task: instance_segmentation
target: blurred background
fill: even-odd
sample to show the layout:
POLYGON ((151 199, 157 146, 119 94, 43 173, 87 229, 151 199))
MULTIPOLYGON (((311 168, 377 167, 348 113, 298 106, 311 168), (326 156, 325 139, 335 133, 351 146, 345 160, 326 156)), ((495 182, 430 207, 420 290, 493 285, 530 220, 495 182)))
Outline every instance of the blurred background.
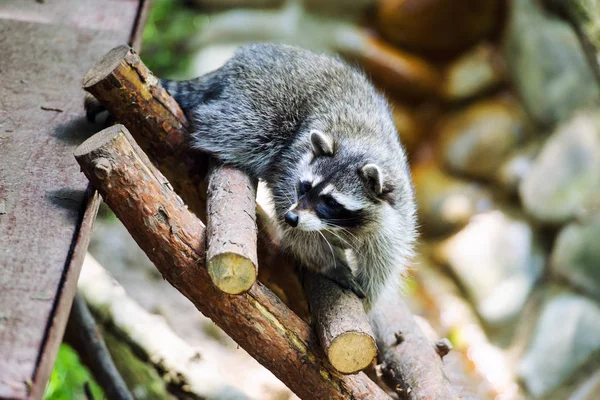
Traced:
MULTIPOLYGON (((404 294, 425 330, 433 337, 448 337, 455 349, 444 359, 475 399, 600 399, 600 133, 598 56, 600 7, 595 0, 322 0, 153 0, 145 32, 141 58, 157 76, 185 80, 218 68, 241 43, 252 42, 282 42, 338 55, 364 70, 391 102, 400 137, 409 154, 418 201, 421 239, 404 294)), ((295 399, 288 389, 219 330, 163 279, 108 209, 102 208, 89 252, 99 263, 87 258, 80 286, 105 332, 105 338, 118 366, 138 399, 199 398, 174 391, 177 379, 130 339, 133 334, 90 290, 108 272, 123 301, 157 323, 146 330, 168 338, 204 360, 218 376, 214 379, 232 390, 214 398, 295 399)), ((96 399, 103 395, 70 347, 63 344, 46 395, 47 399, 85 398, 83 387, 87 381, 96 399)))

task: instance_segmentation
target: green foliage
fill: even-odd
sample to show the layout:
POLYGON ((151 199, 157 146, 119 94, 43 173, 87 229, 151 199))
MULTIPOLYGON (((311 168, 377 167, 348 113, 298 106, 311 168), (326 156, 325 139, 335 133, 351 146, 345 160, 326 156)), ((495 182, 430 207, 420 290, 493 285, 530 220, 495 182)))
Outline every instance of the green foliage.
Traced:
POLYGON ((84 388, 85 383, 89 382, 94 399, 98 400, 104 398, 103 392, 93 379, 87 368, 80 363, 78 354, 69 346, 65 344, 61 344, 56 362, 48 385, 44 395, 44 400, 69 400, 86 399, 84 388))
POLYGON ((146 64, 157 76, 171 78, 185 73, 189 68, 191 61, 191 45, 193 36, 199 31, 207 19, 207 15, 199 13, 193 9, 183 6, 181 1, 173 0, 155 0, 151 7, 148 20, 143 33, 142 58, 146 64))

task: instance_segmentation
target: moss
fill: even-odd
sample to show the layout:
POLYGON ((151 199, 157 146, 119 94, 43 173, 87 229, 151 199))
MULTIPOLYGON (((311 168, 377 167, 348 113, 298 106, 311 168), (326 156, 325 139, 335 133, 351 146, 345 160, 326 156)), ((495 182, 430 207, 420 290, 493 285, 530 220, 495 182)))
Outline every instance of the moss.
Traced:
POLYGON ((84 388, 86 383, 89 383, 94 399, 98 400, 104 398, 103 392, 93 379, 88 369, 80 363, 78 354, 68 345, 62 344, 60 347, 55 365, 49 382, 44 395, 44 400, 69 400, 86 399, 84 388))
POLYGON ((165 383, 157 372, 154 367, 140 360, 128 345, 116 338, 116 336, 109 331, 103 331, 104 339, 113 358, 114 362, 135 399, 142 400, 154 400, 171 399, 172 397, 168 392, 165 383))

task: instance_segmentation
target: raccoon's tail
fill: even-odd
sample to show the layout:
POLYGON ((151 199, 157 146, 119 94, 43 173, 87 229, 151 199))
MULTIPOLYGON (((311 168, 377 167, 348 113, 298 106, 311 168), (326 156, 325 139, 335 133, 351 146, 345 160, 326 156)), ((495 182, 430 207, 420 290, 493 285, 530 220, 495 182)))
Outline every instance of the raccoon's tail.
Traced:
POLYGON ((219 69, 194 79, 183 81, 176 81, 159 79, 161 84, 177 101, 184 111, 191 109, 200 104, 216 98, 222 92, 222 81, 219 75, 219 69))

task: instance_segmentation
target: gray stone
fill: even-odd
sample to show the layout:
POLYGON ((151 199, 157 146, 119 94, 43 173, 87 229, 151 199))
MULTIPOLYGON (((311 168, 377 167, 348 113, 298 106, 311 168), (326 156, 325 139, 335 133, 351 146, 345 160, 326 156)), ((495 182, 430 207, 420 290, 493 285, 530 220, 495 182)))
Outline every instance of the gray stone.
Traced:
POLYGON ((444 85, 442 91, 447 99, 453 101, 459 101, 474 97, 498 86, 504 82, 505 78, 505 72, 501 61, 495 49, 490 44, 482 44, 469 51, 450 64, 446 69, 444 75, 444 85))
POLYGON ((577 216, 583 216, 591 212, 600 195, 600 118, 587 114, 577 114, 569 122, 558 129, 545 144, 541 152, 525 177, 522 181, 519 189, 521 200, 527 212, 540 221, 553 224, 564 223, 577 216))
POLYGON ((583 108, 600 103, 600 92, 576 34, 568 23, 546 12, 532 0, 513 0, 505 40, 505 56, 512 79, 528 112, 539 126, 550 129, 556 124, 569 118, 574 111, 583 108))
POLYGON ((598 371, 592 375, 592 376, 579 386, 569 398, 569 400, 596 400, 600 399, 600 371, 598 371))
POLYGON ((474 216, 465 228, 439 245, 434 254, 437 260, 448 265, 458 278, 472 300, 482 318, 489 323, 496 324, 508 322, 520 312, 542 270, 545 258, 536 234, 525 220, 512 217, 500 211, 496 210, 474 216))
POLYGON ((570 224, 563 229, 556 240, 552 253, 551 260, 553 271, 562 276, 572 284, 600 300, 600 215, 597 215, 584 222, 578 222, 570 224))
POLYGON ((523 146, 523 148, 517 150, 510 154, 497 171, 495 175, 495 181, 502 187, 504 191, 512 195, 517 194, 520 183, 529 171, 536 157, 539 153, 542 143, 538 139, 523 146))
POLYGON ((596 350, 600 349, 600 309, 596 303, 582 296, 566 292, 562 292, 551 297, 544 306, 536 326, 532 340, 526 353, 519 363, 517 372, 528 390, 535 397, 547 396, 562 384, 580 367, 585 363, 596 350))
POLYGON ((413 170, 413 175, 419 212, 419 222, 424 233, 429 236, 438 236, 454 232, 465 226, 474 214, 488 211, 492 206, 491 194, 479 185, 471 182, 455 178, 445 173, 433 163, 417 164, 413 170))
POLYGON ((522 143, 525 137, 524 119, 518 104, 509 98, 496 98, 477 103, 452 115, 443 121, 439 134, 439 150, 445 166, 454 172, 478 178, 491 179, 510 153, 522 143))

